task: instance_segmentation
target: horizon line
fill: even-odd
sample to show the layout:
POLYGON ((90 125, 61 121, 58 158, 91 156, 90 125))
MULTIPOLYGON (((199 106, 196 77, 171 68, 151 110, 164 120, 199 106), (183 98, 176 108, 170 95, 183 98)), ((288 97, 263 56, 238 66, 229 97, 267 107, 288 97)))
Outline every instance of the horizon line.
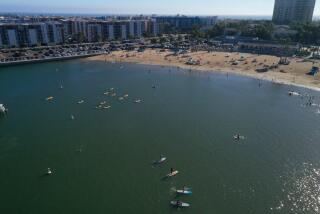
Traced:
POLYGON ((22 13, 29 14, 57 14, 76 15, 80 14, 87 15, 141 15, 145 16, 154 15, 163 15, 178 16, 176 15, 184 16, 182 15, 189 16, 272 16, 272 14, 200 14, 180 13, 125 13, 121 12, 117 13, 112 13, 104 12, 106 13, 100 12, 95 13, 87 12, 26 12, 22 11, 18 12, 6 11, 0 11, 0 14, 24 14, 22 13))
MULTIPOLYGON (((91 15, 89 16, 97 15, 101 16, 102 15, 108 16, 109 15, 118 16, 116 15, 123 16, 127 15, 136 16, 141 16, 139 15, 146 16, 158 15, 161 16, 178 16, 176 15, 185 16, 220 16, 225 17, 223 16, 232 17, 271 17, 274 15, 272 14, 200 14, 180 13, 174 13, 176 14, 170 13, 125 13, 121 12, 117 13, 103 13, 99 12, 95 13, 85 12, 21 12, 23 11, 19 12, 0 11, 0 15, 11 14, 15 14, 17 15, 22 14, 26 14, 47 15, 91 15)), ((314 13, 313 18, 318 17, 320 17, 320 14, 315 14, 314 13)))

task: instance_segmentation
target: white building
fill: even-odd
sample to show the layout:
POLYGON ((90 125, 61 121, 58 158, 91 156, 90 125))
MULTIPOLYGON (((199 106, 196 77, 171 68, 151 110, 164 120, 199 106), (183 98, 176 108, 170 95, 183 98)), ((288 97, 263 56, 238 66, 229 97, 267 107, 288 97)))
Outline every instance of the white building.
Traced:
POLYGON ((61 23, 55 22, 49 22, 47 23, 46 24, 47 31, 48 35, 48 38, 49 44, 59 44, 63 43, 63 36, 62 31, 63 27, 61 23))
POLYGON ((82 33, 86 38, 87 36, 87 27, 88 23, 87 21, 79 20, 75 20, 77 21, 73 21, 72 32, 72 34, 77 34, 82 33))
POLYGON ((113 40, 115 38, 114 33, 114 25, 108 25, 108 38, 109 40, 113 40))
POLYGON ((159 35, 160 32, 159 25, 156 21, 157 20, 150 20, 148 28, 148 31, 150 35, 155 36, 159 35))
POLYGON ((39 40, 38 42, 38 33, 36 29, 28 29, 28 41, 29 45, 33 46, 38 44, 39 40))
POLYGON ((131 21, 133 20, 129 21, 129 36, 134 37, 135 37, 135 21, 131 21))
POLYGON ((143 22, 141 21, 136 21, 136 28, 135 37, 139 37, 138 38, 142 37, 143 28, 143 24, 142 26, 143 22))
POLYGON ((11 47, 18 47, 18 44, 17 33, 16 29, 9 29, 7 30, 8 40, 8 45, 11 47))
POLYGON ((127 39, 127 30, 126 25, 121 25, 121 38, 123 39, 127 39))
POLYGON ((88 37, 87 35, 88 42, 101 42, 102 40, 102 29, 101 24, 97 23, 89 23, 87 26, 88 37))
POLYGON ((2 36, 0 33, 0 47, 3 47, 2 36))
POLYGON ((47 44, 49 43, 48 32, 47 27, 45 23, 41 23, 40 25, 41 31, 42 42, 43 44, 47 44))

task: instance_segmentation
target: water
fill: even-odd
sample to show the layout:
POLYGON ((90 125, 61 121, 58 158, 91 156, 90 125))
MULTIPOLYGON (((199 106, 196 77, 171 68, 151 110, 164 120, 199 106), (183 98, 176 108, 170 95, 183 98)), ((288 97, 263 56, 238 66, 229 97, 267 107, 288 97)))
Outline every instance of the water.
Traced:
POLYGON ((318 93, 307 90, 265 82, 259 88, 257 80, 238 76, 192 72, 165 67, 128 64, 108 64, 83 60, 68 61, 0 68, 0 103, 4 103, 9 109, 9 115, 0 119, 0 213, 14 214, 25 213, 44 213, 48 214, 67 213, 85 214, 90 213, 137 213, 141 214, 158 213, 236 213, 240 214, 257 213, 319 213, 320 201, 320 162, 319 128, 320 116, 317 106, 305 107, 306 99, 287 96, 288 90, 296 90, 316 96, 315 102, 320 103, 318 93), (182 201, 190 203, 191 207, 184 210, 177 210, 169 206, 169 201, 175 199, 174 188, 181 188, 184 184, 193 190, 193 196, 179 197, 182 201), (122 101, 102 94, 112 86, 118 95, 130 94, 128 98, 122 101), (169 158, 161 167, 154 167, 150 164, 162 154, 169 158), (173 179, 161 180, 169 171, 171 166, 181 172, 173 179), (97 104, 105 100, 112 108, 103 110, 95 108, 97 104), (236 143, 232 136, 238 132, 247 138, 236 143), (45 176, 48 166, 52 169, 53 175, 45 176), (143 99, 139 105, 132 102, 136 99, 143 99), (55 98, 51 101, 44 100, 50 96, 55 98), (76 103, 84 99, 83 105, 76 103))

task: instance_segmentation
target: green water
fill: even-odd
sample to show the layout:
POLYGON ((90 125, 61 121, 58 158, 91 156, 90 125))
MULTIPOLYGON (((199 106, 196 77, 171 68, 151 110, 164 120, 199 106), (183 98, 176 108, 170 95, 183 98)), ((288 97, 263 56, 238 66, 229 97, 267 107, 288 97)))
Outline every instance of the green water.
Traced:
POLYGON ((11 214, 63 214, 67 213, 88 214, 112 213, 116 214, 133 213, 145 214, 182 213, 220 214, 309 213, 319 213, 320 203, 320 114, 316 113, 319 107, 304 107, 306 99, 288 96, 287 91, 293 89, 316 96, 315 102, 319 102, 319 93, 266 82, 259 88, 257 80, 236 76, 191 72, 167 67, 126 64, 121 69, 119 64, 106 64, 102 62, 90 62, 83 60, 68 61, 0 68, 0 103, 4 103, 9 109, 9 115, 0 119, 0 213, 11 214), (178 197, 183 201, 191 204, 190 208, 179 210, 172 208, 168 203, 177 197, 172 190, 184 186, 192 187, 193 196, 178 197), (130 94, 124 101, 102 94, 112 87, 118 95, 130 94), (175 178, 165 180, 160 179, 170 171, 170 166, 180 171, 175 178), (158 168, 151 165, 162 154, 168 158, 167 162, 158 168), (111 109, 95 109, 96 104, 106 100, 111 109), (247 137, 243 141, 235 142, 232 136, 238 132, 247 137), (52 169, 53 175, 45 176, 48 166, 52 169), (44 99, 50 96, 55 97, 50 103, 44 99), (139 105, 132 102, 136 99, 143 99, 139 105), (86 103, 76 104, 83 99, 86 103), (70 120, 71 114, 76 119, 70 120))

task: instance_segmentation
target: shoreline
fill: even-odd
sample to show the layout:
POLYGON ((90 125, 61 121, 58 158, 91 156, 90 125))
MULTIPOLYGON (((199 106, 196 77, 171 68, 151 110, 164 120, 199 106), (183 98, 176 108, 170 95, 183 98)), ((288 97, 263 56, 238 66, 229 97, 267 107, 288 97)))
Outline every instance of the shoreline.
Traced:
POLYGON ((260 73, 254 70, 265 65, 271 66, 279 62, 280 58, 275 56, 251 54, 246 53, 212 52, 202 52, 204 51, 188 53, 183 55, 175 55, 170 51, 165 51, 161 52, 157 50, 150 50, 148 49, 143 52, 129 51, 115 51, 108 55, 100 55, 86 58, 86 60, 95 61, 116 62, 121 63, 121 62, 151 65, 168 66, 191 70, 219 73, 232 74, 249 77, 259 80, 269 81, 274 83, 306 88, 311 90, 320 91, 320 76, 310 76, 305 74, 311 69, 312 66, 319 66, 320 62, 319 59, 316 63, 309 61, 303 61, 299 58, 290 58, 290 65, 282 65, 275 69, 266 72, 260 73), (186 61, 191 58, 199 61, 199 65, 187 65, 186 61))
MULTIPOLYGON (((194 68, 191 70, 199 72, 207 72, 212 73, 227 74, 236 75, 241 77, 245 77, 254 79, 259 80, 271 82, 277 84, 282 84, 284 85, 298 87, 312 90, 320 92, 320 87, 310 86, 297 83, 289 82, 291 81, 286 81, 275 79, 271 79, 268 77, 258 77, 258 76, 245 73, 244 72, 240 73, 236 71, 224 70, 207 70, 200 68, 194 68)), ((154 64, 147 63, 143 62, 124 62, 127 63, 131 63, 145 65, 154 65, 163 66, 172 67, 172 65, 154 64)), ((178 68, 187 70, 190 68, 180 66, 180 67, 178 68)), ((123 62, 125 61, 118 61, 118 63, 123 62)))
POLYGON ((37 59, 21 60, 13 61, 0 62, 0 67, 4 67, 20 65, 31 64, 36 63, 40 63, 56 61, 72 60, 73 59, 84 58, 97 56, 102 54, 104 53, 91 53, 89 54, 81 54, 69 56, 53 57, 49 57, 45 58, 37 59))

